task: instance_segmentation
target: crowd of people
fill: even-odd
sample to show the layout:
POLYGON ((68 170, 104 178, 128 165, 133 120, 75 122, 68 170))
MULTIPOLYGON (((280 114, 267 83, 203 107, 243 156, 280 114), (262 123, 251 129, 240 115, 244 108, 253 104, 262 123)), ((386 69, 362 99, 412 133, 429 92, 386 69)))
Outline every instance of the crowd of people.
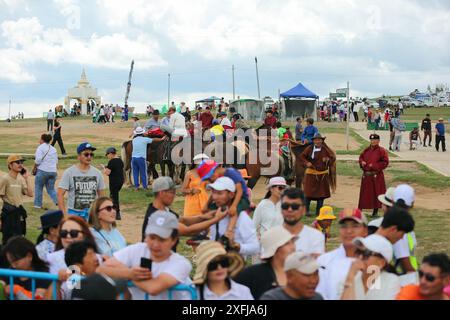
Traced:
MULTIPOLYGON (((56 291, 49 281, 15 278, 12 287, 7 277, 0 280, 0 297, 6 298, 12 293, 16 299, 32 299, 33 295, 37 299, 51 299, 54 293, 60 300, 81 299, 134 299, 168 300, 170 288, 180 284, 194 286, 200 300, 433 300, 450 299, 450 261, 447 253, 427 253, 421 262, 416 259, 416 249, 419 244, 414 231, 415 221, 412 212, 416 202, 414 189, 407 184, 386 188, 383 172, 389 165, 388 152, 380 146, 380 135, 370 135, 371 144, 360 154, 359 163, 362 174, 359 204, 335 213, 331 204, 324 204, 336 187, 336 155, 309 118, 305 127, 299 117, 293 134, 282 126, 272 110, 268 110, 264 125, 276 129, 284 141, 308 145, 299 158, 306 171, 302 190, 290 187, 285 176, 272 177, 267 184, 267 195, 257 204, 247 184, 247 172, 221 166, 204 154, 193 156, 193 165, 180 189, 185 198, 183 212, 177 213, 172 208, 178 187, 170 177, 160 177, 150 185, 155 198, 143 212, 142 227, 135 231, 142 233, 141 242, 129 244, 115 223, 123 218, 120 208, 119 194, 124 182, 123 163, 113 146, 104 152, 109 162, 102 172, 93 166, 95 147, 86 141, 77 147, 77 162, 65 171, 55 191, 57 153, 50 143, 52 135, 43 134, 35 158, 36 175, 34 193, 29 172, 24 166, 25 159, 18 155, 12 155, 7 159, 8 173, 0 178, 0 197, 3 201, 2 216, 2 242, 0 268, 51 273, 58 276, 56 291), (43 210, 42 195, 44 185, 58 210, 44 212, 40 218, 42 232, 35 244, 25 238, 27 214, 23 205, 25 197, 35 197, 34 206, 43 210), (327 252, 327 242, 331 237, 331 226, 337 222, 339 247, 327 252), (195 255, 192 260, 180 253, 180 241, 186 238, 195 255), (305 223, 305 216, 316 216, 312 226, 305 223), (109 176, 109 197, 105 196, 106 187, 104 175, 109 176), (370 223, 363 210, 373 210, 370 223), (311 212, 311 201, 317 202, 315 213, 311 212), (73 282, 80 282, 81 286, 72 286, 73 282), (131 280, 132 288, 126 285, 131 280)), ((170 132, 172 142, 190 134, 186 117, 170 106, 167 118, 159 121, 159 111, 153 110, 151 119, 143 126, 134 117, 133 154, 134 187, 147 189, 147 145, 167 138, 149 138, 147 133, 170 132)), ((210 129, 220 125, 223 134, 238 127, 239 117, 228 118, 228 114, 221 112, 214 118, 209 107, 193 117, 200 127, 210 129)), ((172 298, 182 300, 191 299, 187 291, 173 292, 172 298)))

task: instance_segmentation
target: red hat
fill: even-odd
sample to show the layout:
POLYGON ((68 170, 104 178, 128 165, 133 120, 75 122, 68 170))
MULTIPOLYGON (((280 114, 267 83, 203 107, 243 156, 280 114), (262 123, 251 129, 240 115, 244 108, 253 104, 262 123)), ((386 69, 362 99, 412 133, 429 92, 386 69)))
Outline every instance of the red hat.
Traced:
POLYGON ((203 181, 210 179, 212 175, 213 175, 215 170, 219 165, 213 160, 206 160, 201 163, 197 169, 197 172, 200 177, 202 180, 203 181))
POLYGON ((352 220, 358 223, 359 224, 363 224, 367 226, 368 222, 366 217, 363 212, 359 209, 345 209, 340 212, 339 217, 339 223, 341 223, 345 220, 352 220))

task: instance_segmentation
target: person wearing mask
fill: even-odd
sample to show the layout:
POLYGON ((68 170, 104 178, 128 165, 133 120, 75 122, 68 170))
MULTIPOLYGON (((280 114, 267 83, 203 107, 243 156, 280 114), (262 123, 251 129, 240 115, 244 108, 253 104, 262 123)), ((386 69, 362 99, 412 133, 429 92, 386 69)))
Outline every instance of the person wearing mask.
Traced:
POLYGON ((104 174, 109 177, 109 183, 110 197, 113 201, 115 207, 116 213, 116 219, 121 220, 119 197, 120 190, 121 190, 125 181, 124 170, 124 164, 121 158, 117 154, 117 150, 113 147, 106 149, 106 156, 109 161, 107 165, 103 170, 104 174))
POLYGON ((193 281, 197 288, 200 300, 254 300, 249 288, 234 281, 232 278, 244 268, 245 262, 243 258, 238 254, 234 252, 227 253, 224 247, 220 243, 213 241, 205 241, 200 244, 196 250, 196 258, 197 266, 193 281))
POLYGON ((63 142, 61 133, 62 127, 61 117, 59 116, 58 115, 55 119, 54 123, 53 134, 53 140, 51 144, 54 147, 57 142, 61 150, 62 155, 65 156, 67 155, 66 151, 64 147, 64 143, 63 142))
POLYGON ((56 149, 52 146, 50 144, 52 137, 48 134, 42 134, 40 140, 40 144, 35 153, 35 166, 36 170, 35 183, 35 191, 34 208, 41 209, 43 208, 43 188, 46 187, 47 192, 55 205, 56 207, 58 204, 57 195, 55 189, 55 184, 57 176, 57 171, 58 157, 56 149))
POLYGON ((394 300, 400 291, 401 287, 400 282, 397 275, 388 272, 389 264, 393 256, 393 251, 392 244, 385 238, 379 235, 375 234, 364 238, 357 238, 352 241, 356 247, 356 253, 357 259, 352 263, 345 282, 340 284, 341 300, 394 300))
POLYGON ((111 257, 116 252, 126 247, 127 244, 125 239, 116 227, 116 210, 112 201, 108 197, 103 197, 98 199, 92 204, 89 215, 89 222, 91 226, 90 230, 94 237, 100 254, 104 256, 111 257))
MULTIPOLYGON (((2 254, 6 259, 9 269, 25 271, 44 272, 44 273, 49 271, 47 263, 40 259, 33 243, 22 236, 18 236, 10 238, 2 250, 2 254)), ((33 296, 32 291, 34 287, 35 291, 35 300, 42 300, 46 294, 47 288, 51 285, 51 280, 36 280, 33 282, 30 278, 17 277, 13 278, 13 286, 11 286, 9 277, 0 278, 5 290, 4 294, 9 297, 11 290, 13 293, 16 300, 32 300, 33 296)))
POLYGON ((274 288, 286 286, 287 282, 286 274, 284 270, 284 264, 287 256, 295 251, 295 236, 281 226, 277 226, 270 229, 261 236, 261 253, 260 257, 262 261, 261 263, 252 265, 246 268, 235 277, 235 281, 249 288, 253 297, 258 301, 264 293, 274 288))
POLYGON ((58 227, 60 222, 63 218, 63 212, 58 210, 59 211, 49 211, 44 214, 40 217, 41 225, 40 230, 42 230, 36 242, 36 249, 40 258, 45 261, 47 261, 47 256, 55 251, 55 247, 58 239, 59 233, 58 227))
POLYGON ((282 177, 275 177, 270 179, 267 188, 267 193, 265 197, 258 205, 255 210, 253 217, 253 222, 256 228, 258 237, 259 239, 267 231, 274 227, 283 225, 283 217, 281 213, 281 197, 284 191, 287 187, 286 180, 282 177))
POLYGON ((450 259, 446 253, 434 253, 426 256, 422 261, 419 271, 419 284, 410 285, 403 287, 397 297, 397 300, 449 300, 450 270, 450 259))
POLYGON ((33 197, 33 192, 31 183, 29 177, 29 173, 24 166, 25 159, 21 156, 17 155, 10 155, 7 160, 8 173, 0 176, 0 198, 3 202, 0 221, 1 222, 2 242, 4 244, 12 237, 26 234, 26 224, 27 212, 23 206, 24 202, 23 196, 33 197))
POLYGON ((286 286, 273 289, 265 293, 260 300, 323 300, 323 297, 315 291, 319 281, 319 265, 318 265, 314 255, 301 252, 294 252, 287 257, 284 264, 284 270, 286 274, 287 281, 286 286))

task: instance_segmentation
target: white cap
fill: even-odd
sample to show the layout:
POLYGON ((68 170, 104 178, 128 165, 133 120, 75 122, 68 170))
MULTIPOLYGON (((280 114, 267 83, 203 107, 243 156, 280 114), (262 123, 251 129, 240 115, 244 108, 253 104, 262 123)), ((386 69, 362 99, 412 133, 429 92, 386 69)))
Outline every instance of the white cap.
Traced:
POLYGON ((210 189, 213 189, 217 191, 222 191, 226 190, 232 192, 236 192, 236 187, 234 182, 231 178, 225 177, 220 177, 222 178, 218 178, 213 184, 209 184, 207 187, 210 189))
POLYGON ((319 266, 314 255, 302 252, 294 252, 287 257, 284 264, 284 269, 286 272, 291 270, 295 270, 303 274, 310 275, 316 272, 319 268, 319 266))
POLYGON ((353 239, 353 244, 358 247, 363 247, 369 250, 379 254, 383 256, 389 264, 393 257, 393 247, 391 243, 384 237, 377 234, 373 234, 365 238, 360 237, 353 239))
POLYGON ((194 163, 196 161, 210 160, 209 159, 211 158, 205 154, 199 154, 197 155, 193 158, 194 163))
POLYGON ((145 133, 145 130, 141 127, 137 127, 134 131, 134 135, 140 135, 145 133))
POLYGON ((287 243, 291 240, 297 236, 292 235, 289 231, 282 226, 278 226, 270 229, 261 235, 261 244, 262 248, 261 255, 261 259, 268 259, 274 256, 276 252, 279 248, 287 243))
POLYGON ((401 185, 400 185, 395 189, 394 196, 394 201, 396 202, 400 200, 403 200, 408 207, 412 207, 414 202, 415 202, 415 193, 414 189, 410 186, 405 184, 401 185))
POLYGON ((275 186, 283 186, 287 187, 287 183, 284 177, 274 177, 269 180, 269 183, 267 187, 268 189, 275 186))
POLYGON ((394 204, 394 195, 396 188, 392 187, 391 187, 385 192, 387 193, 378 196, 378 200, 385 205, 389 207, 392 207, 394 204))
POLYGON ((383 217, 370 221, 368 225, 369 227, 373 227, 380 228, 383 221, 383 217))

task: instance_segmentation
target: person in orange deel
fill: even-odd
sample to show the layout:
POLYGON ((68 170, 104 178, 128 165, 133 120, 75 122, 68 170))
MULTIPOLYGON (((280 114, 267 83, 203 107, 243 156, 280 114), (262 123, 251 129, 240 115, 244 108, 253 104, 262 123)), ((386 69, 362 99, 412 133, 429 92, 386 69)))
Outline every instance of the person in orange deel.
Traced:
POLYGON ((327 241, 330 237, 331 239, 331 227, 332 223, 336 218, 335 214, 334 216, 333 208, 329 206, 325 206, 320 209, 320 213, 319 215, 312 225, 314 228, 323 233, 325 237, 325 241, 327 241))
POLYGON ((185 196, 185 201, 184 212, 183 216, 188 217, 196 216, 202 214, 202 209, 206 204, 208 200, 208 194, 206 190, 207 182, 202 182, 200 176, 198 175, 196 170, 199 164, 203 161, 210 158, 204 154, 200 154, 195 156, 193 160, 193 165, 190 171, 188 171, 185 177, 182 189, 182 191, 185 196))

